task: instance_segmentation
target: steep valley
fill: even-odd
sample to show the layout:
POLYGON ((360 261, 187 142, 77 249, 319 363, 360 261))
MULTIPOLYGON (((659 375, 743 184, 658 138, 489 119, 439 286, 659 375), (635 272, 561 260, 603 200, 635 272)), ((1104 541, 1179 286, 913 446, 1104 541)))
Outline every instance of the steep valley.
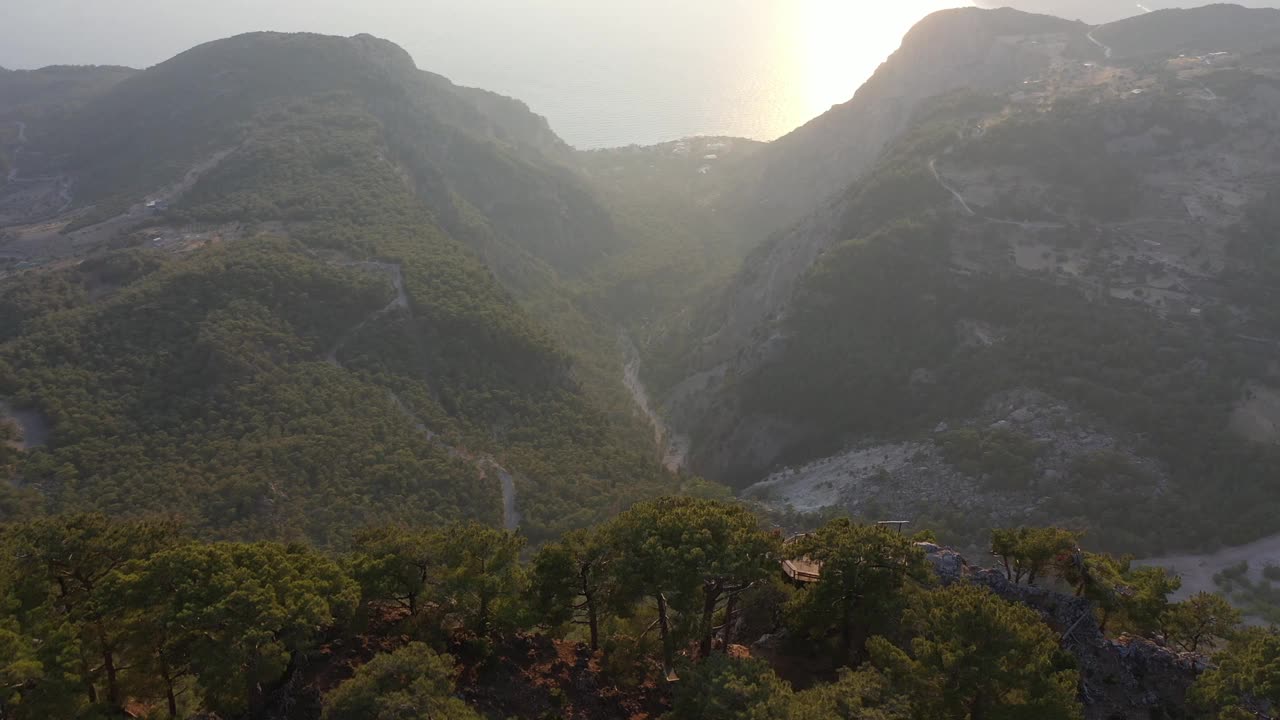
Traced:
POLYGON ((1280 127, 1280 11, 1223 6, 1149 12, 1093 1, 1072 4, 1087 21, 972 7, 927 16, 856 96, 773 143, 705 136, 655 145, 576 151, 523 103, 422 71, 401 47, 371 36, 253 33, 201 45, 146 70, 79 66, 0 72, 0 720, 371 720, 655 720, 1139 720, 1274 717, 1280 693, 1280 127))
MULTIPOLYGON (((1267 509, 1276 457, 1265 404, 1275 384, 1269 244, 1276 228, 1268 212, 1278 181, 1276 62, 1272 51, 1222 52, 1225 30, 1195 34, 1212 9, 1158 13, 1098 29, 953 11, 956 18, 992 24, 987 61, 1003 69, 1007 48, 1025 48, 1026 60, 1005 76, 972 70, 985 80, 924 104, 871 167, 845 162, 853 184, 753 250, 741 270, 695 320, 665 342, 686 349, 683 374, 663 372, 664 406, 674 424, 693 438, 690 467, 776 507, 810 511, 833 505, 863 516, 905 516, 977 541, 988 527, 1026 522, 1084 527, 1107 547, 1143 554, 1240 542, 1276 531, 1267 509), (1146 22, 1180 30, 1163 33, 1165 45, 1128 49, 1146 22), (976 435, 972 448, 947 454, 938 427, 976 435), (1054 427, 1024 426, 1008 413, 1040 415, 1047 408, 1054 427), (1022 408, 1006 407, 1009 392, 1041 397, 1022 408), (1027 460, 1018 461, 1009 444, 1027 446, 1027 460), (1111 59, 1092 37, 1114 46, 1111 59)), ((885 108, 874 78, 855 100, 778 143, 838 143, 836 128, 860 127, 858 103, 885 108)), ((898 88, 913 45, 933 36, 924 22, 880 72, 898 88)), ((1236 27, 1247 36, 1277 13, 1226 8, 1219 28, 1236 27)))
MULTIPOLYGON (((1160 12, 1101 27, 1009 10, 943 11, 922 21, 856 97, 774 143, 699 137, 653 147, 574 152, 522 104, 418 70, 400 48, 374 38, 255 34, 206 45, 144 72, 96 67, 6 75, 0 114, 10 171, 0 199, 0 301, 5 307, 0 388, 13 407, 49 419, 47 442, 29 450, 20 477, 55 509, 94 506, 93 495, 136 472, 134 459, 101 456, 87 439, 97 431, 177 468, 195 462, 206 488, 182 501, 213 534, 294 535, 306 486, 377 498, 362 518, 403 512, 423 481, 439 494, 413 512, 472 515, 548 538, 641 498, 677 490, 722 493, 699 474, 779 512, 842 509, 863 517, 908 516, 966 544, 995 524, 1064 523, 1090 531, 1106 548, 1150 554, 1242 542, 1276 531, 1269 477, 1276 459, 1274 261, 1275 125, 1280 115, 1280 58, 1261 41, 1277 13, 1234 9, 1160 12), (380 418, 377 433, 359 432, 362 460, 333 477, 305 451, 293 491, 265 470, 251 483, 238 479, 240 462, 292 467, 270 447, 210 464, 206 455, 264 424, 301 443, 315 402, 317 417, 380 418), (212 312, 183 304, 189 287, 246 262, 265 262, 300 283, 286 294, 266 293, 252 274, 212 312), (260 391, 275 376, 299 382, 297 397, 272 399, 242 416, 231 396, 260 391), (163 407, 170 422, 224 424, 212 446, 201 430, 173 447, 150 415, 163 407), (451 480, 426 482, 413 454, 437 456, 451 480), (153 375, 108 398, 93 391, 143 369, 153 375), (94 364, 69 358, 63 344, 97 353, 94 364), (150 334, 128 337, 150 315, 165 317, 150 334), (303 425, 272 421, 287 405, 303 425), (210 511, 238 518, 231 532, 210 511), (362 481, 365 463, 386 476, 362 481)), ((133 490, 113 499, 111 509, 167 506, 133 490)), ((329 536, 313 522, 301 534, 329 536)))

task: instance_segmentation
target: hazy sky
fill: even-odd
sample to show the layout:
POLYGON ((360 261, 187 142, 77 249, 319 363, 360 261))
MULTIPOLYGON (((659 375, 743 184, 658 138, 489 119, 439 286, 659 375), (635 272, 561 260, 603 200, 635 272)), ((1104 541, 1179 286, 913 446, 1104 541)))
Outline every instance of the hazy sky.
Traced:
MULTIPOLYGON (((896 47, 909 26, 934 10, 970 4, 970 0, 0 0, 0 67, 31 68, 54 64, 119 64, 145 68, 202 42, 254 30, 306 31, 345 35, 369 33, 395 41, 411 53, 420 67, 446 75, 457 82, 516 96, 550 119, 554 128, 572 143, 582 147, 668 140, 694 134, 731 134, 771 140, 849 97, 896 47)), ((1071 6, 1109 0, 1009 0, 1071 6)), ((1170 0, 1148 0, 1149 7, 1170 4, 1170 0)))
MULTIPOLYGON (((251 30, 299 30, 348 35, 364 31, 390 38, 411 49, 423 65, 466 49, 478 53, 500 51, 515 44, 551 52, 579 50, 594 46, 661 47, 675 38, 679 43, 688 39, 690 26, 704 30, 702 39, 717 43, 715 36, 758 33, 757 19, 775 21, 782 16, 821 12, 828 26, 849 33, 850 39, 866 40, 857 27, 897 26, 903 16, 925 14, 940 5, 968 5, 968 0, 947 3, 919 0, 478 0, 0 0, 0 67, 29 68, 53 64, 121 64, 146 67, 201 42, 251 30), (567 29, 578 37, 566 47, 567 29)), ((1131 0, 1005 0, 1010 3, 1070 15, 1073 8, 1096 8, 1103 4, 1132 9, 1140 4, 1131 0)), ((1148 0, 1146 7, 1204 4, 1195 0, 1148 0)), ((1246 5, 1277 5, 1266 0, 1245 0, 1246 5)))
POLYGON ((460 82, 518 97, 551 120, 554 128, 577 146, 592 146, 661 141, 693 134, 735 134, 770 140, 850 97, 916 21, 936 9, 969 4, 969 0, 897 0, 882 3, 857 0, 313 0, 0 0, 6 7, 0 29, 0 66, 29 69, 51 64, 120 64, 144 68, 202 42, 254 30, 308 31, 344 35, 366 32, 393 40, 410 52, 420 66, 460 82))

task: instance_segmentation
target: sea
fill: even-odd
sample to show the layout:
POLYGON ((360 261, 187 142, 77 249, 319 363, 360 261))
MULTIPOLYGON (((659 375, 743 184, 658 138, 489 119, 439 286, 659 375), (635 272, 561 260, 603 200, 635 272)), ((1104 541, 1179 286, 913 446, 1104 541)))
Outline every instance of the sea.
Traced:
MULTIPOLYGON (((931 12, 973 4, 968 0, 347 0, 223 0, 216 3, 143 0, 44 0, 7 6, 0 27, 0 67, 29 68, 52 64, 118 64, 144 68, 202 42, 254 30, 306 31, 346 35, 369 33, 392 40, 411 52, 419 66, 465 85, 481 87, 523 100, 569 143, 583 149, 657 143, 697 135, 729 135, 772 141, 849 98, 896 48, 909 28, 931 12)), ((1081 8, 1083 0, 1020 0, 1036 9, 1081 8)), ((1126 9, 1173 4, 1149 0, 1144 7, 1114 0, 1126 9)))
POLYGON ((307 31, 346 35, 369 33, 392 40, 410 52, 419 66, 464 84, 518 98, 546 117, 560 137, 580 149, 655 143, 696 135, 731 135, 771 141, 850 97, 899 44, 907 29, 932 11, 968 4, 967 0, 484 0, 221 0, 217 3, 141 0, 43 0, 6 7, 0 29, 0 66, 12 69, 57 64, 117 64, 144 68, 202 42, 254 30, 307 31), (127 28, 127 32, 102 32, 106 27, 127 28))

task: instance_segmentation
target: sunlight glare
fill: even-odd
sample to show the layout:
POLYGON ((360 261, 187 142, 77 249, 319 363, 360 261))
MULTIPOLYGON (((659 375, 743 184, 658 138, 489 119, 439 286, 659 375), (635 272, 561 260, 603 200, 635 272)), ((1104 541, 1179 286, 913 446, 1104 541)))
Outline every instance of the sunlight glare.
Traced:
POLYGON ((804 108, 798 109, 804 117, 813 117, 826 111, 833 105, 849 100, 864 80, 899 47, 904 34, 925 15, 942 9, 973 5, 965 0, 899 0, 888 2, 872 2, 865 0, 795 0, 797 7, 794 54, 804 86, 803 92, 797 93, 804 108), (865 31, 867 24, 872 26, 872 32, 865 31))

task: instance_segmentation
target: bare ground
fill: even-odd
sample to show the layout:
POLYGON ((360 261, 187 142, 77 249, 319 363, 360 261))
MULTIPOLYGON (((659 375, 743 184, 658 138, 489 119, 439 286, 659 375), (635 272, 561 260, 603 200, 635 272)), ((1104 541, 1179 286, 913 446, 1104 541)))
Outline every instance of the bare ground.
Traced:
POLYGON ((1224 549, 1214 553, 1170 556, 1139 561, 1139 565, 1167 567, 1182 578, 1182 587, 1172 598, 1180 600, 1199 592, 1214 592, 1218 589, 1212 577, 1223 569, 1248 561, 1250 579, 1256 582, 1262 581, 1262 570, 1269 565, 1280 565, 1280 535, 1274 535, 1246 545, 1224 549))
POLYGON ((6 419, 14 423, 21 431, 22 439, 15 444, 19 449, 26 450, 47 445, 50 429, 49 423, 42 413, 32 410, 15 409, 5 402, 0 401, 0 419, 6 419))

